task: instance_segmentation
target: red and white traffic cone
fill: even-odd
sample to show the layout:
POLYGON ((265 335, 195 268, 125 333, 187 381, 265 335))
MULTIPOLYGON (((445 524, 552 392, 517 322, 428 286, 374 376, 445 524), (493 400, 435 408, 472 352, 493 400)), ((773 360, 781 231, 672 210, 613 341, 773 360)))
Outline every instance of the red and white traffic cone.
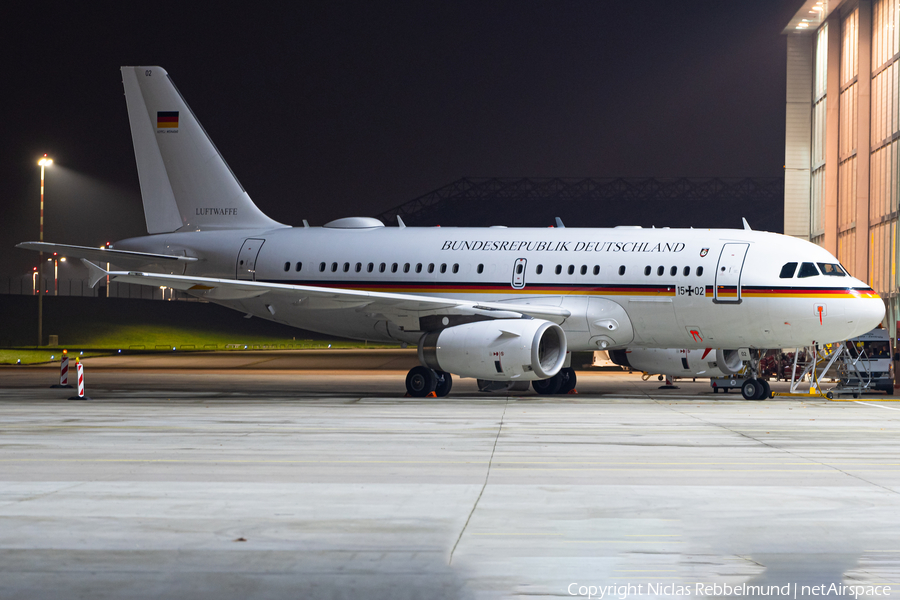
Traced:
POLYGON ((90 400, 90 398, 85 395, 84 376, 83 364, 79 360, 76 356, 77 381, 77 385, 78 395, 69 398, 69 400, 90 400))
POLYGON ((69 358, 68 357, 67 350, 63 350, 63 354, 60 367, 60 379, 59 384, 55 384, 50 387, 52 388, 72 388, 72 386, 68 384, 69 358))

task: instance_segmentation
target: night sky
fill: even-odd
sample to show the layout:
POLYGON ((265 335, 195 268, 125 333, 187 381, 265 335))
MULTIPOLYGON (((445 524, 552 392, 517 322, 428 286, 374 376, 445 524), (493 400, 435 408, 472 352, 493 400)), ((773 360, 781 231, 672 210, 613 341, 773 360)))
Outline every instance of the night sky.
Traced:
MULTIPOLYGON (((12 248, 16 242, 38 238, 39 158, 46 151, 57 163, 47 175, 45 240, 91 245, 146 233, 119 66, 156 64, 166 69, 254 201, 275 220, 294 225, 306 218, 314 225, 343 216, 376 214, 464 176, 781 177, 784 157, 785 39, 781 31, 798 6, 797 2, 535 2, 518 0, 510 2, 318 3, 29 3, 29 8, 7 9, 2 29, 5 59, 1 100, 4 116, 0 164, 3 198, 0 207, 0 276, 30 273, 36 255, 12 248)), ((641 207, 622 207, 621 222, 641 207)))

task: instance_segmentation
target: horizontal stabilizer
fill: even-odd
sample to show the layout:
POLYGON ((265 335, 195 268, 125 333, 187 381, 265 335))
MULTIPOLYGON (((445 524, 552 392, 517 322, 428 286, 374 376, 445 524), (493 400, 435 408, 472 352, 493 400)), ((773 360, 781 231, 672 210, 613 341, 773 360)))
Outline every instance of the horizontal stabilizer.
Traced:
POLYGON ((19 248, 47 253, 72 258, 81 258, 100 263, 112 263, 126 265, 173 264, 198 261, 196 257, 179 256, 118 250, 109 248, 88 247, 40 242, 22 242, 15 247, 19 248))
POLYGON ((81 262, 88 268, 89 274, 89 284, 91 288, 94 288, 100 280, 107 276, 107 272, 97 265, 85 259, 81 259, 81 262))

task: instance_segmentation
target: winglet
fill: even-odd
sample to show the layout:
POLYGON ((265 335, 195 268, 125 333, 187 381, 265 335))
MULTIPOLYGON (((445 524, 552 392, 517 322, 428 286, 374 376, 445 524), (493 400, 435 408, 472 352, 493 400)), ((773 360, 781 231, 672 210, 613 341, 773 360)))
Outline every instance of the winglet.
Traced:
POLYGON ((95 288, 99 281, 108 275, 108 272, 102 269, 102 268, 86 259, 81 259, 81 261, 88 268, 89 274, 89 283, 91 288, 95 288))
POLYGON ((563 222, 560 217, 555 217, 555 221, 557 229, 558 228, 565 228, 565 226, 563 222))
POLYGON ((746 230, 752 230, 752 229, 747 221, 745 217, 742 217, 743 227, 746 230))
POLYGON ((405 228, 406 226, 401 217, 399 216, 401 215, 397 215, 397 217, 398 227, 405 228))

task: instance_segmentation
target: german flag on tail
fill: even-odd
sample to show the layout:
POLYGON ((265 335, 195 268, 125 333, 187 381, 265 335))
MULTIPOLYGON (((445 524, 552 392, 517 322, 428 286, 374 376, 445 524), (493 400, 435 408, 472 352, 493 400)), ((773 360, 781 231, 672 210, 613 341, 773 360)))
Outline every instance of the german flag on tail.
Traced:
POLYGON ((178 128, 179 124, 179 111, 157 111, 157 128, 178 128))

